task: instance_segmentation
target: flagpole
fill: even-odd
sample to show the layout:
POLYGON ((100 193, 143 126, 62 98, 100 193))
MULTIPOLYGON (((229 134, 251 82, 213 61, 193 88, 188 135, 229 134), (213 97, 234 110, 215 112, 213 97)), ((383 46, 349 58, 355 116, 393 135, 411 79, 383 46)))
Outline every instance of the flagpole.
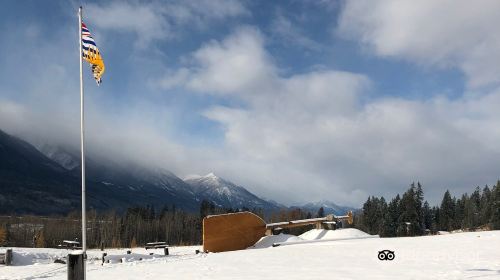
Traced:
POLYGON ((82 53, 82 8, 80 5, 78 14, 79 20, 79 24, 78 28, 79 32, 79 55, 80 77, 80 94, 81 104, 80 108, 81 118, 80 123, 81 133, 80 137, 81 147, 81 173, 82 203, 82 247, 83 253, 85 258, 87 246, 86 241, 86 197, 85 174, 85 164, 84 141, 84 93, 83 84, 82 53))

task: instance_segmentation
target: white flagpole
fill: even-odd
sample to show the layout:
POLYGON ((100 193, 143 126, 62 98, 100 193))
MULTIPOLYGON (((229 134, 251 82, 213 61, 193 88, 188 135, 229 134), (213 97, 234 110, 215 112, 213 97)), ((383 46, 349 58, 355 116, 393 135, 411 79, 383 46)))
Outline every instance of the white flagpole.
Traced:
POLYGON ((80 5, 78 14, 79 18, 79 24, 78 28, 79 32, 79 54, 80 76, 80 81, 81 113, 81 175, 82 199, 82 249, 85 258, 86 252, 86 199, 85 176, 85 165, 84 142, 84 101, 83 78, 83 73, 82 66, 83 62, 82 53, 82 8, 80 5))

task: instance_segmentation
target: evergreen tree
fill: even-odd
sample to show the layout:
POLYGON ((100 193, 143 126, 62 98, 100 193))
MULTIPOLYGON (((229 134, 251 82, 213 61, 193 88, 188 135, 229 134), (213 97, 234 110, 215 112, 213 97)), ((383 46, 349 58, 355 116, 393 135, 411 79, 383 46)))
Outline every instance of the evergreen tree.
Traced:
POLYGON ((426 200, 423 205, 423 215, 424 231, 427 230, 432 230, 433 218, 433 214, 428 202, 426 200))
POLYGON ((453 228, 457 229, 462 228, 464 227, 466 212, 466 206, 467 202, 469 199, 466 193, 459 199, 457 199, 455 206, 455 210, 453 224, 453 228))
POLYGON ((324 217, 325 215, 324 208, 322 207, 320 207, 318 211, 316 216, 317 218, 324 217))
POLYGON ((372 205, 372 198, 370 195, 367 200, 363 205, 362 210, 361 220, 360 222, 362 230, 369 233, 371 232, 372 223, 373 217, 372 219, 373 214, 372 205))
POLYGON ((491 211, 492 213, 490 221, 493 230, 500 230, 500 181, 498 181, 497 184, 492 192, 491 203, 491 211))
POLYGON ((393 237, 397 236, 398 220, 399 220, 400 212, 399 213, 400 207, 400 197, 398 193, 395 198, 392 199, 388 205, 387 210, 384 217, 384 229, 383 236, 386 237, 393 237))
POLYGON ((453 229, 453 220, 454 208, 455 208, 453 199, 451 197, 449 190, 447 190, 444 195, 442 200, 441 205, 439 212, 439 230, 450 231, 453 229))
POLYGON ((483 225, 487 225, 490 221, 492 212, 491 211, 491 192, 488 186, 489 185, 486 185, 483 190, 481 197, 480 208, 481 209, 480 216, 480 224, 483 225))
POLYGON ((378 201, 378 203, 376 209, 377 213, 376 214, 376 227, 375 229, 378 235, 382 235, 384 234, 385 222, 384 218, 387 212, 387 210, 388 206, 384 197, 381 197, 378 201))
POLYGON ((434 233, 439 230, 440 226, 440 219, 439 221, 440 213, 440 208, 436 206, 435 205, 432 209, 432 220, 431 231, 434 233))
POLYGON ((478 212, 476 206, 476 205, 473 200, 472 197, 468 197, 466 193, 464 196, 466 200, 465 199, 464 208, 464 216, 463 225, 462 225, 464 229, 471 229, 475 227, 476 222, 478 219, 478 212))
POLYGON ((401 199, 401 213, 399 221, 400 226, 398 230, 398 235, 406 236, 423 235, 423 214, 422 207, 423 193, 421 188, 416 188, 413 182, 410 187, 403 195, 401 199))
POLYGON ((471 218, 473 228, 478 228, 476 227, 480 226, 481 221, 480 216, 481 210, 480 206, 481 202, 481 191, 479 187, 476 187, 475 191, 471 194, 470 198, 471 202, 470 203, 472 219, 471 218))
POLYGON ((204 198, 200 204, 200 219, 202 219, 206 217, 206 216, 210 214, 210 209, 211 203, 207 200, 205 199, 204 198))
POLYGON ((422 235, 424 231, 425 227, 424 220, 424 212, 423 207, 424 199, 424 195, 422 186, 420 182, 417 182, 417 188, 415 192, 416 209, 417 215, 417 220, 418 228, 416 228, 416 234, 418 235, 422 235))

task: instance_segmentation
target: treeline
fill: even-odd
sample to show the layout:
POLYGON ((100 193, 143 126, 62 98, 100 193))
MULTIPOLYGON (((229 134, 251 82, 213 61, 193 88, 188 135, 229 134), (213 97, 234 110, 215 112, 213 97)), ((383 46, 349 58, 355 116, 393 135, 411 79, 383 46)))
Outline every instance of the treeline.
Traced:
POLYGON ((384 198, 371 196, 364 204, 361 212, 355 218, 356 227, 371 234, 378 234, 383 237, 408 236, 413 236, 436 233, 438 231, 468 230, 485 229, 500 229, 500 181, 490 189, 487 185, 482 190, 478 187, 470 195, 466 193, 458 198, 451 196, 450 192, 446 190, 440 205, 431 207, 428 202, 424 200, 424 195, 422 185, 412 183, 407 191, 401 197, 399 194, 388 202, 384 198))
MULTIPOLYGON (((149 242, 164 241, 171 245, 190 245, 201 244, 202 226, 202 219, 208 215, 231 213, 246 211, 252 212, 269 222, 276 222, 305 219, 316 217, 324 217, 323 207, 315 214, 298 208, 290 209, 283 209, 275 213, 267 213, 267 220, 262 209, 242 207, 237 209, 220 207, 209 201, 203 200, 200 204, 199 213, 192 213, 177 209, 174 205, 168 206, 166 205, 159 210, 152 206, 134 207, 129 208, 123 213, 110 212, 102 213, 94 211, 87 211, 87 248, 126 248, 142 246, 149 242)), ((54 248, 61 244, 63 240, 81 241, 81 215, 78 211, 63 217, 13 216, 0 216, 0 246, 25 247, 50 247, 54 248)), ((312 228, 312 225, 300 228, 286 229, 283 232, 298 235, 312 228)))
MULTIPOLYGON (((124 214, 120 215, 114 212, 102 213, 90 210, 87 214, 87 244, 88 248, 131 247, 141 246, 149 242, 164 241, 174 245, 182 245, 199 244, 201 239, 200 222, 200 217, 195 214, 176 209, 175 206, 165 206, 158 212, 151 206, 129 208, 124 214)), ((81 226, 80 213, 74 212, 65 217, 9 216, 0 216, 0 246, 32 247, 56 247, 61 244, 63 240, 81 241, 81 226)))
MULTIPOLYGON (((162 207, 159 211, 152 206, 136 207, 128 208, 125 213, 119 214, 115 212, 99 213, 95 211, 87 211, 87 248, 124 248, 142 246, 149 242, 164 241, 172 245, 188 245, 201 244, 202 219, 207 215, 244 211, 251 211, 247 208, 235 209, 218 207, 214 204, 205 200, 201 202, 199 214, 187 212, 177 209, 174 205, 162 207)), ((29 247, 58 247, 64 240, 81 241, 81 215, 78 211, 63 217, 13 216, 0 216, 0 246, 29 247)), ((257 214, 263 216, 263 211, 259 209, 251 209, 257 214)))

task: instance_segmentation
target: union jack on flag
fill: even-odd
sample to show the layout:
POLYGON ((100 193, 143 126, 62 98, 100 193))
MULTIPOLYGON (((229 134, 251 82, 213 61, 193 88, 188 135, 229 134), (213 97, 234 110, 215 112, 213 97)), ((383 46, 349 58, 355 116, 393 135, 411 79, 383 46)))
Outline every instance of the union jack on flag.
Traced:
POLYGON ((105 70, 104 62, 94 40, 85 24, 82 22, 81 30, 82 38, 82 55, 83 59, 90 63, 92 70, 93 76, 99 86, 102 82, 101 78, 105 70))

